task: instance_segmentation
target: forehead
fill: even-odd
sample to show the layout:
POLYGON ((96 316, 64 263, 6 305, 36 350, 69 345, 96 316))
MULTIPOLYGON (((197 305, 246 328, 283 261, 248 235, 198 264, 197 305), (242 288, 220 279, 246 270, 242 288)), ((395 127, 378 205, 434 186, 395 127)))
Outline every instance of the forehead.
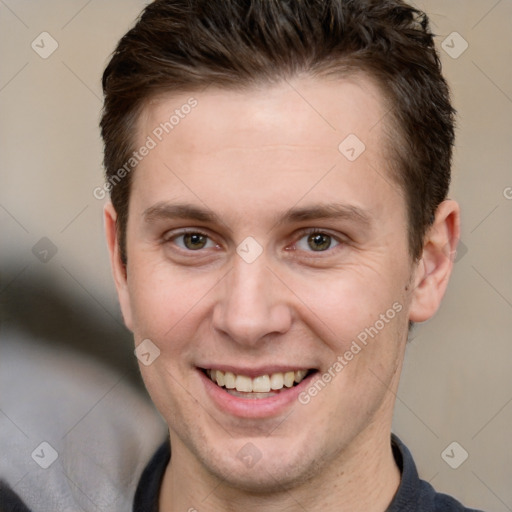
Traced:
POLYGON ((382 198, 382 180, 391 183, 391 174, 387 169, 384 121, 387 109, 385 101, 377 86, 363 75, 346 78, 301 78, 239 90, 222 89, 211 87, 199 92, 162 95, 148 103, 139 118, 137 148, 151 139, 154 146, 138 165, 134 175, 132 194, 140 196, 140 209, 158 202, 176 199, 197 202, 201 199, 207 200, 209 206, 241 208, 248 213, 247 202, 266 202, 274 200, 284 208, 291 205, 307 193, 307 199, 335 202, 339 200, 372 203, 376 194, 382 198))
POLYGON ((260 148, 264 146, 286 145, 307 147, 318 146, 337 150, 340 141, 348 134, 354 134, 371 144, 381 134, 381 123, 386 111, 385 99, 375 84, 367 75, 360 74, 342 78, 319 78, 307 77, 284 80, 276 84, 262 84, 237 90, 212 87, 194 93, 162 94, 148 102, 139 119, 138 138, 143 138, 171 119, 172 130, 162 134, 165 139, 173 139, 182 151, 191 151, 196 154, 205 154, 218 151, 226 147, 260 148), (193 109, 187 106, 192 97, 198 103, 193 109), (195 137, 190 137, 192 130, 195 137))

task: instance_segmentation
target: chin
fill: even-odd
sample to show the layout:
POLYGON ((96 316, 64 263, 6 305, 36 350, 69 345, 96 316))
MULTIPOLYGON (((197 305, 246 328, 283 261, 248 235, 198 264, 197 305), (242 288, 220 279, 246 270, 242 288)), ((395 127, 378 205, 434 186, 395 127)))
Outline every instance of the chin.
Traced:
POLYGON ((228 486, 236 490, 252 494, 262 494, 266 495, 296 488, 310 479, 314 471, 307 471, 306 468, 290 467, 274 467, 270 469, 263 464, 258 464, 252 468, 241 472, 239 465, 235 468, 214 468, 217 470, 216 475, 228 486))
MULTIPOLYGON (((212 454, 214 460, 207 460, 203 458, 202 462, 209 472, 234 490, 243 491, 253 494, 262 494, 266 495, 296 488, 310 480, 321 471, 323 465, 329 462, 325 458, 304 449, 300 454, 296 448, 291 446, 283 453, 282 442, 276 439, 281 449, 267 442, 266 447, 261 450, 261 458, 250 466, 243 462, 243 453, 250 453, 251 449, 235 451, 234 453, 212 454)), ((260 442, 256 439, 254 442, 248 441, 244 446, 254 446, 260 442)))

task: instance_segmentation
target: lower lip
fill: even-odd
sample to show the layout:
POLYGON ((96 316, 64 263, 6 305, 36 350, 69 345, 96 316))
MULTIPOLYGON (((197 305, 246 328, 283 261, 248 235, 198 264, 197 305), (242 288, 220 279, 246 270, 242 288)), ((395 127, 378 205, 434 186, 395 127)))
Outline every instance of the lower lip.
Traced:
POLYGON ((204 384, 207 393, 219 409, 234 416, 246 418, 263 418, 276 416, 282 413, 292 404, 297 401, 299 395, 309 384, 310 380, 314 377, 316 373, 311 374, 297 385, 290 388, 284 388, 276 395, 266 398, 242 398, 231 395, 224 389, 215 384, 210 378, 205 375, 203 371, 198 369, 199 374, 204 384))

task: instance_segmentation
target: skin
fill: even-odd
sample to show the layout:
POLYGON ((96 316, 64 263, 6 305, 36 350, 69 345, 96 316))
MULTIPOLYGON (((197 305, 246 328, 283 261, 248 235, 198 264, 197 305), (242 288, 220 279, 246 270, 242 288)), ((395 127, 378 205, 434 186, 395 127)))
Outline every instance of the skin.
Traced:
POLYGON ((136 344, 148 338, 160 349, 160 356, 149 366, 141 365, 142 376, 152 399, 169 425, 172 453, 160 496, 160 510, 316 510, 385 511, 398 488, 400 477, 389 443, 393 407, 406 343, 408 321, 421 322, 433 316, 441 301, 453 264, 452 253, 459 235, 459 208, 453 200, 440 204, 433 226, 427 234, 422 259, 413 262, 408 249, 406 208, 402 192, 389 176, 383 120, 388 109, 377 87, 366 76, 332 79, 303 77, 281 84, 234 92, 211 87, 201 93, 165 95, 149 103, 139 119, 138 143, 143 144, 148 134, 193 95, 199 105, 140 162, 133 176, 127 230, 127 267, 121 265, 116 234, 116 214, 111 204, 105 207, 105 224, 115 280, 126 326, 133 331, 136 344), (295 400, 277 414, 256 418, 240 417, 222 410, 209 396, 197 369, 213 364, 249 368, 280 364, 326 372, 360 334, 397 303, 402 309, 307 405, 295 400), (178 204, 193 206, 216 215, 216 219, 176 218, 161 213, 178 204), (350 133, 365 143, 367 149, 352 163, 339 152, 338 145, 350 133), (235 250, 250 235, 264 250, 253 263, 246 263, 235 250), (183 228, 209 235, 204 249, 192 250, 184 246, 183 228), (315 252, 308 243, 309 228, 331 235, 331 248, 315 252), (329 218, 318 217, 312 209, 345 204, 353 214, 329 218), (252 468, 245 465, 236 453, 250 442, 262 456, 252 468), (290 209, 310 209, 309 216, 287 218, 290 209))

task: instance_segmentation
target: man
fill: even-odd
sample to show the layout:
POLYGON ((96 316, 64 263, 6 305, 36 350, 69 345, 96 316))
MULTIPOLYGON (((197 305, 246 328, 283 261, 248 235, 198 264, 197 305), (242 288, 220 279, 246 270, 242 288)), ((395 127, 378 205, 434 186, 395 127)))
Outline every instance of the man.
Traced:
POLYGON ((230 2, 158 0, 147 7, 138 22, 121 40, 103 76, 105 103, 102 121, 108 189, 112 200, 105 209, 105 223, 115 281, 126 326, 133 331, 146 387, 169 427, 169 439, 146 468, 138 487, 133 510, 246 510, 441 511, 469 510, 418 479, 410 453, 391 432, 392 412, 410 324, 428 320, 438 309, 450 275, 459 232, 459 206, 448 198, 454 115, 426 16, 399 0, 248 1, 230 2))

